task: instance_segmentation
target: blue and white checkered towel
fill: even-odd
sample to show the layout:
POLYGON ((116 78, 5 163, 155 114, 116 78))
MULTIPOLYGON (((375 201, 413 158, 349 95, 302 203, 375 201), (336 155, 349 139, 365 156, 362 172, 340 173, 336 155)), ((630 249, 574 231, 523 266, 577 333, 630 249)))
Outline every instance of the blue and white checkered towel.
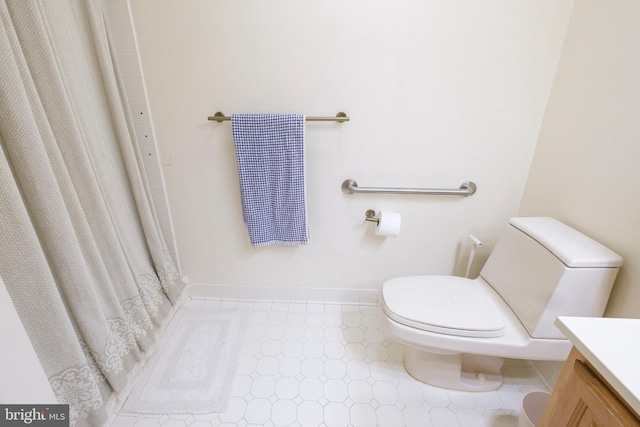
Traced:
POLYGON ((304 115, 292 114, 233 114, 232 124, 240 181, 240 186, 244 221, 247 225, 251 244, 256 247, 274 244, 294 245, 307 244, 308 237, 306 206, 304 158, 305 120, 304 115))

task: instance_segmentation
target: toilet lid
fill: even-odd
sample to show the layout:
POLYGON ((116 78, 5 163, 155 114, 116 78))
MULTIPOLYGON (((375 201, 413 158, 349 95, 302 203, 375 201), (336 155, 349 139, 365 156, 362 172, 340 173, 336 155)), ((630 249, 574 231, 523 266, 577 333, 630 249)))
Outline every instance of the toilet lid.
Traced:
POLYGON ((382 299, 384 312, 393 320, 404 325, 428 331, 453 335, 471 337, 496 337, 504 335, 505 323, 496 306, 478 281, 454 276, 415 276, 391 279, 385 282, 382 288, 382 299))

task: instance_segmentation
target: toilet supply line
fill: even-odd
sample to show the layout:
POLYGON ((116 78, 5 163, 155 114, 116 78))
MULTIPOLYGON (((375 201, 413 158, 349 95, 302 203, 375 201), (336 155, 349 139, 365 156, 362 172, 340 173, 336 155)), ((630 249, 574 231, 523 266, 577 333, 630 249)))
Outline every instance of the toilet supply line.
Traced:
POLYGON ((470 270, 473 260, 475 256, 475 250, 477 247, 481 247, 483 244, 479 239, 472 235, 469 235, 468 237, 474 245, 471 248, 466 271, 465 276, 467 278, 469 278, 470 270))

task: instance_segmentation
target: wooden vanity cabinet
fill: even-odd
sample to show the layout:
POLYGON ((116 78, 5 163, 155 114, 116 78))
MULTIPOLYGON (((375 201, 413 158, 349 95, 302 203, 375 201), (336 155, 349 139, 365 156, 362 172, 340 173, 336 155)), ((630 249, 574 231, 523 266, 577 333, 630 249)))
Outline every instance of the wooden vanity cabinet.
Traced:
POLYGON ((605 383, 577 349, 573 348, 568 359, 564 365, 552 394, 536 427, 640 427, 640 421, 605 383))

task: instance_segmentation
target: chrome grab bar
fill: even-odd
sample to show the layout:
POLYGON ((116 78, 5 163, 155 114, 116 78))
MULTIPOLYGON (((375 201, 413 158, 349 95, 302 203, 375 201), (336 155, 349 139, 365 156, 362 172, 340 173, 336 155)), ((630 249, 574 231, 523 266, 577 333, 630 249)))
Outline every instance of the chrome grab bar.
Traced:
POLYGON ((371 194, 399 194, 422 195, 451 195, 468 197, 476 193, 477 187, 475 183, 471 181, 464 181, 458 189, 439 189, 417 188, 400 188, 378 187, 359 187, 356 181, 352 179, 347 179, 342 184, 342 191, 348 194, 358 193, 371 194))

